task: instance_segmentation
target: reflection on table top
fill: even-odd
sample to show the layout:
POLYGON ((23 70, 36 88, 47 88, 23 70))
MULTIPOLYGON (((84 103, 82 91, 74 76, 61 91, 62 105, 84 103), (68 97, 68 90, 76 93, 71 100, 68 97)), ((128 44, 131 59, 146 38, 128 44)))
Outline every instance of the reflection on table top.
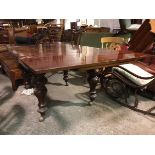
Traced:
POLYGON ((27 66, 33 71, 36 73, 45 73, 49 71, 56 70, 70 69, 83 68, 94 68, 104 66, 113 65, 119 63, 127 62, 139 59, 146 57, 150 56, 149 55, 142 53, 131 51, 117 51, 106 49, 97 48, 84 46, 77 46, 58 42, 53 44, 49 46, 38 45, 34 46, 11 46, 10 51, 19 58, 22 63, 27 66))

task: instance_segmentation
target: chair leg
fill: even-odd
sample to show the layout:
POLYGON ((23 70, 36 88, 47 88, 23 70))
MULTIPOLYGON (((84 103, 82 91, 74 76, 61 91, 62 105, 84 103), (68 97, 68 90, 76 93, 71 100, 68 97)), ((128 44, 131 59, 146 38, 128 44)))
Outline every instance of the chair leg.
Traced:
POLYGON ((12 86, 12 88, 15 92, 17 89, 16 81, 15 80, 11 80, 12 86))
POLYGON ((137 93, 138 90, 136 88, 135 93, 135 98, 134 107, 137 108, 138 106, 138 101, 139 103, 137 93))
POLYGON ((10 79, 12 84, 12 88, 15 92, 17 90, 17 86, 15 76, 13 72, 10 73, 10 79))

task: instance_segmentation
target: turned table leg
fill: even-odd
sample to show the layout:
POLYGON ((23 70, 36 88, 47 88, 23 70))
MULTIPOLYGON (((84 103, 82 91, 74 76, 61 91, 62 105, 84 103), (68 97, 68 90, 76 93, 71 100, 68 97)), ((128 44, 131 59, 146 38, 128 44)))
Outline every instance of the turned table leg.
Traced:
POLYGON ((88 77, 87 79, 89 84, 90 88, 89 94, 90 100, 89 104, 92 104, 95 99, 97 95, 96 94, 96 88, 98 81, 99 83, 99 78, 98 78, 96 70, 92 70, 94 69, 90 70, 87 71, 88 77))
POLYGON ((47 102, 46 104, 45 99, 47 92, 47 88, 45 86, 46 82, 47 84, 47 80, 44 75, 45 74, 40 74, 42 75, 34 75, 32 78, 31 82, 34 88, 34 95, 37 97, 38 101, 38 108, 39 106, 38 111, 39 112, 41 116, 39 120, 39 121, 43 121, 45 116, 45 114, 47 110, 47 102))
POLYGON ((64 70, 64 74, 62 75, 64 75, 63 79, 66 83, 66 86, 68 86, 68 78, 69 80, 68 75, 68 70, 64 70))
POLYGON ((23 70, 24 80, 24 85, 25 89, 27 89, 32 88, 31 81, 32 74, 30 72, 23 70))

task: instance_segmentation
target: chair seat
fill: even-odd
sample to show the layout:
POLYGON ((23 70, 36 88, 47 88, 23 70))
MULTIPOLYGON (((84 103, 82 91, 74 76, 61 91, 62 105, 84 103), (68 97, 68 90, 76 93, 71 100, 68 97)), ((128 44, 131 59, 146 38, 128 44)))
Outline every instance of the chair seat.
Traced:
MULTIPOLYGON (((136 77, 133 75, 129 73, 121 68, 117 67, 113 67, 113 71, 117 70, 116 71, 121 73, 122 75, 126 77, 134 83, 140 86, 146 85, 147 84, 151 82, 154 78, 148 79, 141 79, 137 77, 136 77)), ((132 64, 122 64, 124 65, 120 65, 120 66, 138 76, 146 78, 144 77, 152 77, 153 75, 143 69, 136 65, 132 64)))

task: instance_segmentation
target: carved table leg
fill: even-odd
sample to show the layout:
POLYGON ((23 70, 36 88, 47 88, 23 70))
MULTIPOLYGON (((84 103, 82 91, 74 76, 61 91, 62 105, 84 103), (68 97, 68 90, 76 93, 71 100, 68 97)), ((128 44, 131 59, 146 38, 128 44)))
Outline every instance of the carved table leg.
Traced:
POLYGON ((89 104, 91 105, 95 99, 97 95, 96 94, 96 86, 99 81, 99 78, 98 78, 96 70, 91 69, 93 70, 89 70, 87 71, 88 75, 88 78, 87 79, 90 86, 90 89, 89 94, 90 100, 89 104))
POLYGON ((25 89, 27 89, 32 88, 31 81, 32 74, 30 72, 23 70, 24 78, 24 83, 25 89))
POLYGON ((66 83, 66 86, 68 86, 68 78, 69 80, 68 75, 68 70, 64 70, 64 75, 63 79, 66 83))
POLYGON ((38 104, 39 108, 38 111, 41 115, 40 119, 39 120, 39 121, 43 121, 44 119, 45 113, 47 110, 47 104, 45 103, 45 99, 47 92, 47 88, 45 86, 46 82, 47 84, 47 80, 44 75, 45 74, 40 74, 42 75, 35 75, 32 77, 32 81, 31 81, 34 88, 34 94, 37 98, 39 103, 38 104))

